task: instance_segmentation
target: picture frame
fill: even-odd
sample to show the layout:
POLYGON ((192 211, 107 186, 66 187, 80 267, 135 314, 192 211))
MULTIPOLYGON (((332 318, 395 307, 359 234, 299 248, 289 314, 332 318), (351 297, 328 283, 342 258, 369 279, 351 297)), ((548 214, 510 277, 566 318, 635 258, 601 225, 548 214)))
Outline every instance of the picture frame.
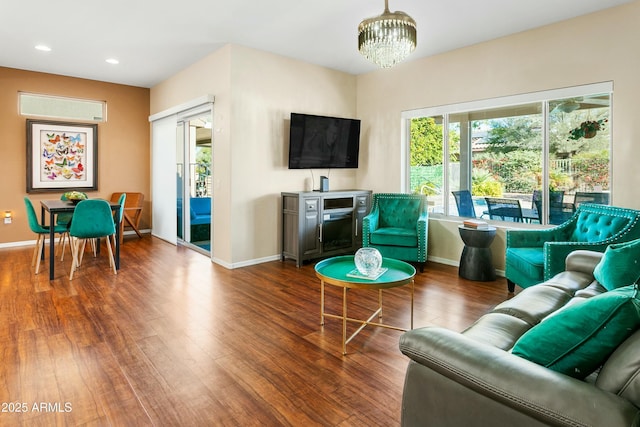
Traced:
POLYGON ((98 190, 98 124, 49 121, 27 119, 26 125, 27 133, 27 193, 68 191, 73 190, 98 190))

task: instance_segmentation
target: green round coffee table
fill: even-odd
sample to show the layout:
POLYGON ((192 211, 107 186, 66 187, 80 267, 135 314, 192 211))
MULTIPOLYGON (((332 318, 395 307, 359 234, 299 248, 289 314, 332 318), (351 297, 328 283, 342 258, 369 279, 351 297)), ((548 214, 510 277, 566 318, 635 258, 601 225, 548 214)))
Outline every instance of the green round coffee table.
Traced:
POLYGON ((370 325, 403 331, 407 329, 378 322, 371 322, 376 317, 382 318, 382 290, 411 284, 411 304, 410 329, 413 329, 414 295, 414 278, 416 271, 413 266, 405 262, 384 257, 381 269, 387 269, 375 279, 358 277, 353 255, 329 258, 319 262, 314 266, 317 277, 321 279, 321 325, 324 325, 325 317, 342 319, 343 332, 342 349, 346 356, 346 346, 365 326, 370 325), (367 320, 355 319, 347 316, 347 290, 350 288, 379 290, 378 301, 378 308, 367 320), (331 285, 343 288, 342 314, 340 315, 325 312, 325 295, 324 288, 325 284, 331 285), (348 339, 347 337, 346 327, 347 321, 362 324, 348 339))

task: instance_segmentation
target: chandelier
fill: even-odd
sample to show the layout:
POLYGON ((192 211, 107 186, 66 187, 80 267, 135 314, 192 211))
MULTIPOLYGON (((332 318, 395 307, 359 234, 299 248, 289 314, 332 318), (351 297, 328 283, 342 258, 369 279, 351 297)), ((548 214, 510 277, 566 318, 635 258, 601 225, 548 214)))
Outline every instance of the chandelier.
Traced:
POLYGON ((361 54, 367 59, 383 68, 390 68, 403 60, 415 49, 417 40, 416 23, 409 15, 400 11, 390 12, 388 6, 388 0, 385 0, 385 8, 382 15, 364 20, 358 25, 358 48, 361 54))

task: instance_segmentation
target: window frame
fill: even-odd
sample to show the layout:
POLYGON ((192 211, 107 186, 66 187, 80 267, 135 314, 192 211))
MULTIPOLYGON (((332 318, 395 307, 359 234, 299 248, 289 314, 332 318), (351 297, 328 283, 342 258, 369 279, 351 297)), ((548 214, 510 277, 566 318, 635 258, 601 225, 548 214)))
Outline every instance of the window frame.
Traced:
MULTIPOLYGON (((469 113, 485 110, 499 108, 515 107, 519 105, 541 103, 542 125, 543 123, 542 159, 543 177, 542 188, 547 190, 549 183, 549 163, 550 147, 549 122, 550 114, 549 103, 555 100, 567 98, 584 97, 600 94, 609 94, 609 115, 610 123, 613 123, 613 81, 597 83, 521 94, 431 107, 403 111, 401 115, 402 125, 401 139, 403 156, 401 169, 403 173, 402 192, 411 192, 410 177, 411 168, 410 163, 410 132, 411 120, 415 118, 441 116, 443 129, 443 178, 442 195, 448 195, 451 190, 449 179, 449 151, 449 137, 450 115, 469 113)), ((609 192, 613 195, 613 174, 612 131, 609 140, 609 192)), ((449 203, 445 202, 443 208, 444 212, 440 215, 459 218, 449 212, 449 203)), ((543 202, 543 212, 541 217, 545 219, 544 224, 548 218, 548 206, 543 202)))
MULTIPOLYGON (((90 122, 101 123, 107 121, 107 101, 101 100, 87 99, 44 94, 20 91, 18 94, 18 113, 22 116, 61 120, 90 122), (57 114, 54 112, 47 114, 40 112, 34 112, 24 111, 25 105, 23 103, 24 97, 37 98, 49 103, 59 101, 64 105, 57 110, 65 113, 57 114), (93 104, 101 106, 101 117, 75 114, 66 113, 70 111, 80 111, 68 108, 69 103, 77 103, 78 105, 87 104, 93 104)), ((49 107, 56 111, 56 106, 49 105, 49 107)))

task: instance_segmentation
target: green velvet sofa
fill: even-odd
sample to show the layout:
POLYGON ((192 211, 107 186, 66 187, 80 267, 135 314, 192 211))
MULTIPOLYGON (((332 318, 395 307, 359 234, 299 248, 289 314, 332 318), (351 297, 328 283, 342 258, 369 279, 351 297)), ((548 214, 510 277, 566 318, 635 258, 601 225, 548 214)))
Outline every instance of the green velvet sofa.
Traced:
POLYGON ((625 208, 594 204, 582 204, 568 221, 553 228, 534 230, 506 230, 505 274, 509 291, 513 292, 516 284, 524 288, 540 283, 551 278, 564 269, 564 260, 569 253, 576 250, 588 250, 602 252, 612 243, 624 242, 640 238, 640 211, 625 208))
POLYGON ((417 194, 383 193, 378 193, 373 195, 372 207, 370 213, 363 220, 363 247, 373 247, 379 250, 383 257, 392 258, 412 262, 420 263, 420 271, 423 271, 427 256, 428 213, 426 196, 417 194))

